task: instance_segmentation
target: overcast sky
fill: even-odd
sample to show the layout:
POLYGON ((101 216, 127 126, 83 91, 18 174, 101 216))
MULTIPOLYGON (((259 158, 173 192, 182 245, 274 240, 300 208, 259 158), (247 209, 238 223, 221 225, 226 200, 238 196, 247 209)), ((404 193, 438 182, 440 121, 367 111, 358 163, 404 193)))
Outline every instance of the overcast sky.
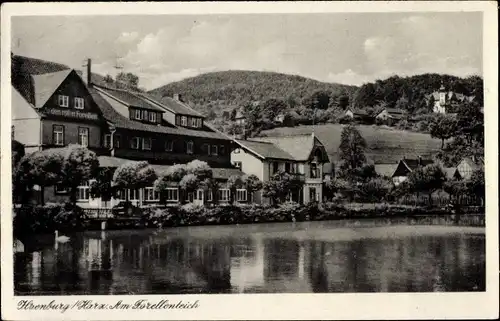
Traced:
POLYGON ((413 13, 409 14, 389 13, 351 13, 260 15, 123 16, 63 17, 15 17, 12 21, 12 51, 17 54, 58 62, 80 70, 83 60, 88 57, 93 59, 93 71, 102 74, 116 75, 116 70, 113 66, 117 63, 140 77, 140 85, 148 89, 206 72, 235 69, 244 70, 266 70, 301 75, 323 81, 357 85, 396 74, 402 76, 432 72, 466 76, 473 74, 482 75, 482 13, 413 13))

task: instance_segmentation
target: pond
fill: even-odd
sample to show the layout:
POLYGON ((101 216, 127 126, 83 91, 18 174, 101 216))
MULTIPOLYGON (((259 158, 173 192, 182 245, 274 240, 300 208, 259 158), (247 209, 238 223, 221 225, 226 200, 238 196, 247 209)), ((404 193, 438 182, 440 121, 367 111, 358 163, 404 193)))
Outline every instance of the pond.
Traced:
POLYGON ((412 225, 401 221, 379 220, 261 224, 234 226, 192 227, 158 230, 91 231, 72 235, 67 243, 55 242, 53 236, 39 237, 33 242, 25 242, 25 252, 15 254, 15 292, 19 295, 124 294, 256 293, 293 293, 478 291, 485 291, 485 236, 483 227, 474 227, 431 225, 412 225))

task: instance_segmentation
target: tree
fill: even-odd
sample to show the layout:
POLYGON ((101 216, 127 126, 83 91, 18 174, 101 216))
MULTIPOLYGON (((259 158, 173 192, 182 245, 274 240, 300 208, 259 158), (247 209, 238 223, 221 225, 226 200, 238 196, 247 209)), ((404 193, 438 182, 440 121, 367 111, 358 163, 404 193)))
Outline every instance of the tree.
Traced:
POLYGON ((249 174, 251 175, 244 175, 242 178, 243 183, 245 186, 249 195, 250 195, 250 202, 253 202, 254 193, 262 189, 263 185, 259 178, 255 175, 253 174, 249 174))
POLYGON ((262 111, 263 115, 262 116, 269 121, 273 121, 275 117, 279 115, 280 113, 284 113, 286 111, 287 107, 286 103, 283 100, 274 98, 270 98, 265 101, 262 106, 262 111))
POLYGON ((149 186, 153 184, 157 178, 157 176, 153 168, 145 161, 138 162, 128 162, 118 167, 114 173, 113 178, 113 183, 116 189, 125 189, 125 198, 128 203, 129 200, 129 196, 126 190, 143 188, 149 186))
POLYGON ((417 193, 417 198, 420 192, 428 193, 429 197, 430 204, 432 204, 432 194, 437 190, 442 189, 446 180, 446 175, 440 166, 436 164, 431 164, 424 167, 420 167, 412 171, 408 176, 406 187, 407 187, 409 192, 417 193))
POLYGON ((213 174, 211 167, 205 162, 203 161, 198 160, 194 160, 185 165, 185 169, 188 174, 192 174, 196 176, 196 178, 200 181, 202 181, 208 178, 212 178, 213 174))
POLYGON ((220 185, 218 181, 216 179, 212 178, 208 178, 203 181, 200 184, 205 193, 206 196, 208 192, 209 193, 212 193, 212 202, 217 204, 218 200, 218 195, 217 191, 219 190, 220 185))
POLYGON ((112 181, 115 168, 110 168, 106 167, 104 168, 100 168, 96 177, 95 181, 91 184, 89 192, 92 198, 96 198, 100 197, 103 202, 104 200, 105 204, 115 196, 116 196, 116 188, 112 185, 112 181))
POLYGON ((378 177, 379 178, 373 178, 359 185, 359 191, 363 199, 374 202, 377 202, 385 199, 391 189, 393 185, 390 179, 378 177))
POLYGON ((348 176, 353 173, 356 169, 361 167, 365 164, 366 160, 364 152, 366 148, 366 142, 354 125, 349 124, 343 128, 341 135, 341 142, 339 146, 341 163, 340 168, 341 176, 348 176))
POLYGON ((330 101, 330 96, 328 92, 322 90, 318 90, 314 92, 310 95, 311 96, 305 98, 302 102, 305 107, 312 109, 327 109, 329 105, 330 101))
POLYGON ((269 181, 264 182, 263 187, 263 196, 268 197, 275 203, 280 202, 284 202, 288 197, 290 192, 295 191, 302 187, 303 183, 297 175, 290 174, 285 172, 279 172, 270 177, 269 181))
POLYGON ((99 168, 99 162, 95 153, 82 146, 76 145, 69 145, 64 152, 64 158, 62 166, 62 178, 61 185, 69 189, 70 202, 74 205, 76 204, 78 187, 84 182, 97 176, 99 168))
POLYGON ((12 140, 11 143, 11 149, 12 167, 12 171, 14 174, 14 170, 17 165, 21 159, 25 156, 25 149, 24 145, 16 140, 12 140))
POLYGON ((200 183, 200 181, 196 175, 191 173, 188 173, 183 177, 179 183, 180 188, 187 194, 194 192, 196 190, 200 183))
POLYGON ((62 168, 64 160, 64 156, 59 149, 54 149, 35 152, 24 156, 19 162, 16 173, 14 191, 21 194, 21 203, 24 204, 28 202, 31 196, 34 187, 38 186, 40 189, 41 204, 44 205, 44 188, 48 186, 52 186, 60 182, 62 178, 62 168))
POLYGON ((457 123, 454 117, 449 115, 437 114, 432 120, 430 126, 430 131, 431 137, 441 139, 442 144, 441 145, 441 149, 444 149, 444 144, 445 140, 449 139, 455 135, 457 128, 457 123))
POLYGON ((236 192, 236 190, 243 187, 243 181, 240 175, 231 175, 228 179, 226 183, 227 188, 230 190, 230 203, 233 205, 236 192))
POLYGON ((116 82, 121 84, 125 86, 127 88, 138 88, 139 82, 139 77, 136 75, 130 72, 126 73, 120 72, 116 77, 116 82))
POLYGON ((108 84, 113 83, 113 78, 108 74, 104 77, 103 81, 104 79, 104 82, 108 84))
POLYGON ((484 204, 485 192, 485 180, 484 171, 482 170, 476 170, 472 175, 470 179, 467 183, 467 188, 470 192, 472 194, 480 198, 483 204, 484 204))

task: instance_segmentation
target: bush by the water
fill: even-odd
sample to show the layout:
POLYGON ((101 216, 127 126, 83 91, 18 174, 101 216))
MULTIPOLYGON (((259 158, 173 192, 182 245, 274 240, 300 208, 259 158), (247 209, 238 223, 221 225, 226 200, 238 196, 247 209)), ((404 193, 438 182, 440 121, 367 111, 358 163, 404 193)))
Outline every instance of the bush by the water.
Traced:
POLYGON ((85 228, 85 215, 83 209, 70 203, 64 204, 47 204, 43 206, 23 206, 15 210, 15 214, 13 222, 13 226, 14 234, 18 237, 35 234, 51 233, 56 230, 63 231, 77 231, 85 228))

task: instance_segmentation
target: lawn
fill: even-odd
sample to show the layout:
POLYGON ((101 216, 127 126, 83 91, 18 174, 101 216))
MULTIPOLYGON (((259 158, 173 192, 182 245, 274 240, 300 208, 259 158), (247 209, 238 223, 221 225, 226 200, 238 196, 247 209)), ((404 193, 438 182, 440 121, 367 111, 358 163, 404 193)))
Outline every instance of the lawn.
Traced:
MULTIPOLYGON (((431 138, 428 134, 406 131, 385 127, 373 125, 358 125, 357 127, 361 134, 366 140, 368 149, 366 153, 367 158, 373 162, 383 164, 396 163, 404 156, 408 158, 416 158, 417 156, 428 157, 439 151, 441 144, 441 140, 431 138)), ((343 125, 337 124, 322 124, 324 125, 290 127, 276 128, 262 132, 263 136, 281 136, 312 133, 314 128, 314 133, 325 146, 331 161, 337 161, 339 158, 338 153, 343 125)))

